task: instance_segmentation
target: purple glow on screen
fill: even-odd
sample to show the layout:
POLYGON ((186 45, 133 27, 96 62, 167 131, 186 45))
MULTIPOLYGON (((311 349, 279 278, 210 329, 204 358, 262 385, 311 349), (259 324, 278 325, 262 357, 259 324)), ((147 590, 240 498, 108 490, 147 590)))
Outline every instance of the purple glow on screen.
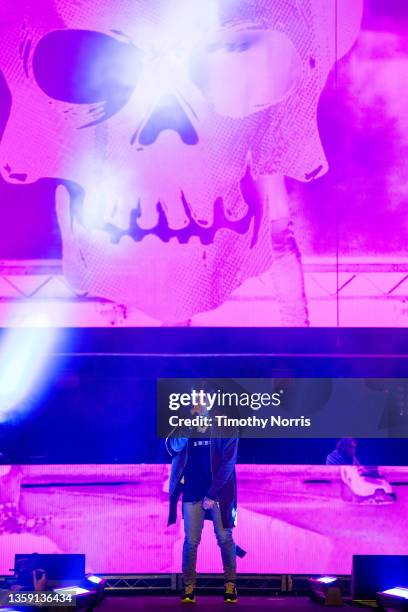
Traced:
MULTIPOLYGON (((194 325, 375 326, 407 326, 405 300, 408 290, 406 160, 408 137, 408 113, 402 92, 408 87, 407 18, 402 3, 388 7, 373 0, 363 0, 242 1, 212 0, 192 13, 189 1, 145 0, 46 0, 39 12, 36 0, 15 0, 0 7, 0 212, 7 221, 0 230, 0 260, 61 258, 65 279, 76 294, 126 307, 128 325, 194 325)), ((97 315, 78 306, 75 324, 90 325, 97 315)))
MULTIPOLYGON (((0 478, 0 503, 13 502, 18 505, 20 513, 33 520, 22 528, 2 527, 1 542, 0 573, 7 574, 16 553, 86 553, 87 571, 99 573, 168 573, 180 571, 183 525, 181 520, 175 525, 167 527, 168 496, 167 489, 169 471, 167 465, 84 465, 80 466, 21 466, 21 487, 7 474, 0 478), (30 528, 34 521, 36 528, 30 528)), ((358 503, 343 499, 339 468, 326 466, 294 466, 238 465, 238 524, 234 531, 235 541, 248 552, 244 559, 238 559, 238 572, 243 573, 277 573, 339 575, 351 573, 353 554, 408 554, 408 536, 405 525, 408 502, 408 488, 398 487, 397 500, 392 504, 358 503)), ((198 557, 198 567, 201 572, 219 573, 222 567, 211 525, 206 523, 198 557)), ((408 482, 408 467, 380 468, 389 481, 408 482)))

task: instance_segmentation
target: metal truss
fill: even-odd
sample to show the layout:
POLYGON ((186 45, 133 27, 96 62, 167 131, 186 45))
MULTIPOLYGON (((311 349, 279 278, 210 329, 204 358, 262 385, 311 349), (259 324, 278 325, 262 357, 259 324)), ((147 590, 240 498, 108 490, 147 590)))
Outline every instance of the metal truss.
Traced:
POLYGON ((104 575, 103 578, 107 579, 106 588, 109 591, 166 591, 168 590, 177 591, 177 574, 159 574, 155 575, 149 574, 141 575, 134 574, 124 575, 115 574, 113 575, 104 575))
MULTIPOLYGON (((310 593, 309 575, 238 574, 237 579, 237 586, 239 591, 273 595, 274 594, 301 595, 310 593)), ((156 575, 130 574, 128 575, 107 575, 103 576, 107 581, 106 590, 110 592, 119 591, 123 592, 136 591, 140 592, 153 591, 181 591, 183 587, 182 574, 166 574, 156 575)), ((198 576, 197 585, 198 590, 210 593, 214 590, 218 591, 224 587, 224 577, 220 574, 202 574, 198 576)), ((341 576, 345 593, 350 592, 350 576, 341 576)))
MULTIPOLYGON (((314 576, 308 575, 289 575, 285 576, 287 588, 287 592, 293 595, 310 595, 310 588, 309 579, 312 577, 318 577, 322 574, 314 576)), ((337 576, 340 580, 342 584, 342 588, 343 594, 347 596, 350 595, 351 589, 351 576, 347 575, 343 575, 341 576, 337 576)))
MULTIPOLYGON (((376 258, 359 259, 355 258, 341 259, 339 263, 333 258, 304 258, 305 285, 309 304, 312 326, 392 326, 403 327, 408 326, 408 259, 387 260, 376 258), (366 320, 365 313, 371 309, 370 319, 366 320), (339 322, 339 308, 343 316, 339 322)), ((53 325, 61 327, 92 326, 120 326, 133 327, 162 325, 139 312, 129 312, 126 307, 97 297, 75 291, 64 278, 60 260, 44 260, 22 261, 0 261, 0 323, 9 325, 20 324, 17 317, 24 318, 25 313, 41 310, 52 313, 53 325), (6 322, 5 316, 13 311, 17 321, 6 322)), ((223 307, 229 311, 227 317, 216 311, 195 317, 192 325, 218 325, 222 323, 221 316, 227 319, 234 315, 231 325, 251 325, 256 311, 257 325, 279 325, 279 321, 274 319, 273 310, 276 306, 272 280, 267 273, 258 278, 250 279, 235 292, 223 307)))
MULTIPOLYGON (((310 589, 308 581, 311 575, 263 574, 237 574, 237 587, 240 592, 269 595, 309 595, 310 589)), ((107 581, 105 589, 109 593, 119 592, 124 593, 136 592, 140 593, 153 592, 159 593, 180 592, 183 587, 182 574, 172 574, 98 574, 107 581)), ((210 595, 213 590, 221 591, 225 582, 222 574, 200 574, 197 581, 197 589, 210 595)), ((339 576, 343 584, 344 594, 350 593, 351 576, 339 576)), ((0 581, 10 577, 8 576, 0 576, 0 581)))
MULTIPOLYGON (((237 578, 237 587, 242 591, 251 591, 275 593, 286 592, 286 576, 280 575, 239 574, 237 578)), ((225 580, 223 575, 206 574, 198 575, 197 588, 209 592, 214 589, 218 591, 223 588, 225 580)), ((181 590, 183 585, 182 575, 178 574, 177 577, 178 590, 181 590)))
MULTIPOLYGON (((107 581, 106 590, 111 591, 181 591, 183 587, 183 580, 181 574, 163 574, 159 575, 109 575, 103 576, 107 581)), ((287 576, 283 575, 273 575, 239 574, 237 581, 237 586, 242 591, 252 591, 274 593, 282 593, 287 591, 287 576)), ((223 575, 211 574, 202 574, 198 576, 197 585, 198 589, 209 592, 222 589, 225 581, 223 575)))

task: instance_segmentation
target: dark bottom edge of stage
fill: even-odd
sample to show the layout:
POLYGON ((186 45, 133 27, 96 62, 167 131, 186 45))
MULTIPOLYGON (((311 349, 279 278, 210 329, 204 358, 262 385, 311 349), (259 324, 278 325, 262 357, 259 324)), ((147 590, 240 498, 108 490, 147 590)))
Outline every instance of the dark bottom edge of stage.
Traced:
MULTIPOLYGON (((146 596, 142 595, 116 596, 108 596, 97 609, 102 610, 120 611, 135 610, 156 610, 196 608, 216 610, 219 609, 227 609, 233 605, 224 603, 222 596, 222 592, 218 595, 197 595, 196 604, 183 604, 178 595, 164 596, 146 596)), ((322 605, 318 603, 312 602, 309 598, 300 596, 295 597, 285 596, 267 596, 263 595, 251 596, 244 595, 239 597, 238 605, 240 610, 259 610, 290 611, 297 612, 305 611, 322 610, 322 605)))

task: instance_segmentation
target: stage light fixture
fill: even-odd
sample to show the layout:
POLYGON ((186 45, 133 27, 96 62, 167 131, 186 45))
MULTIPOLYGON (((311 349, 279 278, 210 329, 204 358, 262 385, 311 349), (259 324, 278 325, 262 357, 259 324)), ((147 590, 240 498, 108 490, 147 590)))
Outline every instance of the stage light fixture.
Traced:
POLYGON ((46 327, 49 318, 45 317, 28 317, 24 324, 28 327, 14 328, 9 328, 2 337, 0 345, 0 423, 5 422, 17 413, 30 406, 29 396, 46 383, 49 374, 50 354, 55 345, 58 334, 54 328, 46 327))
POLYGON ((88 574, 85 579, 91 585, 90 587, 97 593, 98 603, 102 600, 107 581, 106 579, 92 574, 88 574))
POLYGON ((332 584, 333 586, 333 583, 337 582, 338 579, 336 577, 322 576, 324 577, 317 578, 316 581, 325 584, 332 584))
POLYGON ((91 590, 86 589, 82 587, 76 586, 70 586, 66 587, 62 587, 54 589, 54 592, 61 593, 65 593, 72 592, 75 596, 92 593, 91 592, 91 590))
POLYGON ((378 605, 383 609, 388 610, 393 610, 408 611, 408 588, 404 587, 398 586, 377 593, 377 597, 376 597, 378 605))
POLYGON ((87 575, 87 580, 88 580, 93 583, 97 584, 101 584, 99 583, 103 582, 103 579, 97 576, 93 575, 89 575, 88 577, 87 575))
POLYGON ((338 577, 330 576, 322 576, 315 578, 310 578, 309 581, 311 592, 310 598, 326 606, 331 606, 335 607, 344 605, 342 594, 342 588, 340 580, 338 577))
POLYGON ((76 599, 75 603, 75 607, 84 608, 91 608, 95 607, 98 603, 100 598, 97 590, 93 589, 88 589, 81 587, 77 585, 67 586, 52 589, 54 593, 65 594, 71 593, 76 599))

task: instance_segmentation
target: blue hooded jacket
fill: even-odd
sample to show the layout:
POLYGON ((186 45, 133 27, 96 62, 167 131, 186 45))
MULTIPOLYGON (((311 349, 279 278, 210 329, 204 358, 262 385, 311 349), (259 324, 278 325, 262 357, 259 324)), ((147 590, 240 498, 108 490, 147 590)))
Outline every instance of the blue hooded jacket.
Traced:
MULTIPOLYGON (((220 508, 223 528, 231 528, 236 525, 237 509, 237 486, 235 466, 237 458, 238 438, 212 438, 211 442, 210 453, 212 480, 210 487, 207 493, 208 498, 218 500, 220 508)), ((172 463, 169 488, 170 502, 168 525, 175 523, 177 519, 177 505, 183 490, 182 478, 188 457, 188 437, 174 437, 170 435, 166 440, 166 447, 172 458, 172 463)))

